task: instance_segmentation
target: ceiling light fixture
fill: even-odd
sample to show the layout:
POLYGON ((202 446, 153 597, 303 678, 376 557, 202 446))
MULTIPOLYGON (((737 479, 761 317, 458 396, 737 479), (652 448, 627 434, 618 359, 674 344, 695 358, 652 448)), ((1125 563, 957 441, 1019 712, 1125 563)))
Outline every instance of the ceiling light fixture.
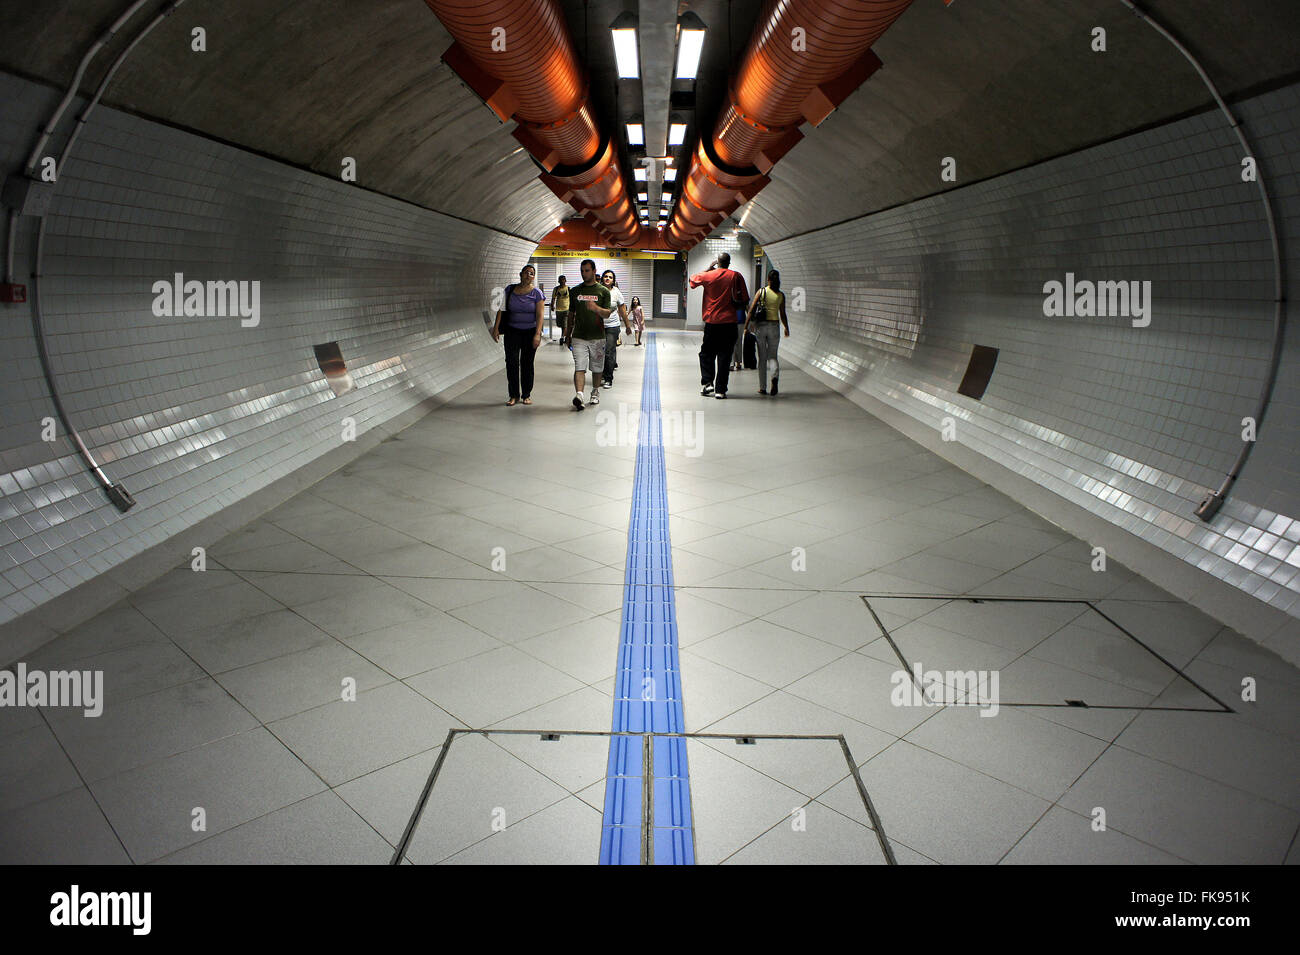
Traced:
POLYGON ((668 144, 674 146, 681 145, 684 143, 687 126, 685 123, 676 122, 670 123, 668 140, 668 144))
POLYGON ((635 14, 626 11, 617 17, 610 27, 615 54, 619 79, 639 79, 638 19, 635 14))
POLYGON ((678 19, 678 51, 675 75, 678 79, 694 80, 697 74, 706 30, 704 22, 693 12, 688 12, 678 19))

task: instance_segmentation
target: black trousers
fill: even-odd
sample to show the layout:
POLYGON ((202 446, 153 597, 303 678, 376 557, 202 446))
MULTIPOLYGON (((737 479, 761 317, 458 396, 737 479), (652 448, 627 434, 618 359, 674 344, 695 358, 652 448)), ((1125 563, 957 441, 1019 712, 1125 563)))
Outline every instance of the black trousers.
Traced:
POLYGON ((702 346, 699 354, 701 373, 701 385, 714 384, 716 392, 726 394, 728 386, 732 354, 736 343, 739 326, 733 322, 705 324, 702 346))
POLYGON ((506 365, 509 394, 511 398, 518 399, 530 397, 534 381, 534 354, 533 339, 536 333, 536 328, 518 329, 507 326, 504 330, 505 361, 506 365))

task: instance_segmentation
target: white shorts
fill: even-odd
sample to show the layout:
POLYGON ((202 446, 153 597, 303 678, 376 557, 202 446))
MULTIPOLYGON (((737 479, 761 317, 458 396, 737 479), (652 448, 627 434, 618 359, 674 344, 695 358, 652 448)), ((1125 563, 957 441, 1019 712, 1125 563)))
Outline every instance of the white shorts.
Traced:
POLYGON ((590 340, 575 338, 572 341, 575 372, 602 372, 604 364, 605 340, 590 340))

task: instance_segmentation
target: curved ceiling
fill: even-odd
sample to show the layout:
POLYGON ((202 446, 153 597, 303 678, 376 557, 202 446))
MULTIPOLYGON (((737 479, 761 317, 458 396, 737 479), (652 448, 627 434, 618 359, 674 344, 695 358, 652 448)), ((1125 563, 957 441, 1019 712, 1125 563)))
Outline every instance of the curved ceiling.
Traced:
MULTIPOLYGON (((745 225, 760 241, 771 242, 984 179, 1213 105, 1210 95, 1190 64, 1168 42, 1116 0, 960 0, 947 7, 938 0, 917 0, 873 47, 885 65, 818 128, 803 127, 806 135, 771 171, 772 182, 754 200, 745 225), (941 160, 950 156, 957 160, 957 183, 940 181, 941 160), (1107 53, 1092 52, 1093 28, 1106 29, 1107 53)), ((1225 97, 1296 73, 1300 59, 1300 4, 1257 0, 1141 0, 1144 8, 1182 39, 1199 58, 1225 97)))
MULTIPOLYGON (((186 4, 136 49, 111 86, 105 102, 335 177, 345 156, 356 157, 360 185, 427 207, 537 240, 572 212, 537 180, 538 169, 504 126, 439 59, 452 40, 422 0, 197 0, 186 4), (190 30, 197 25, 207 30, 207 53, 190 51, 190 30)), ((772 182, 754 201, 746 225, 761 240, 772 241, 955 187, 938 179, 941 158, 958 159, 958 187, 1208 106, 1209 96, 1188 63, 1117 0, 963 0, 917 0, 874 47, 886 65, 772 169, 772 182), (1108 30, 1108 53, 1091 52, 1091 30, 1098 25, 1108 30)), ((1186 41, 1227 95, 1293 75, 1300 60, 1299 5, 1265 0, 1147 0, 1145 6, 1186 41)), ((126 0, 52 0, 0 12, 0 67, 64 87, 86 47, 127 5, 126 0)), ((100 71, 123 42, 120 37, 98 63, 100 71)), ((701 112, 700 129, 713 125, 701 112)))
MULTIPOLYGON (((543 235, 573 211, 537 180, 539 170, 510 132, 439 58, 453 41, 438 19, 421 0, 195 0, 183 6, 144 40, 121 68, 104 102, 239 145, 336 178, 346 155, 357 159, 357 184, 436 210, 532 239, 543 235), (207 53, 191 52, 190 31, 198 25, 207 31, 207 53)), ((129 5, 127 0, 56 0, 20 9, 7 7, 0 16, 0 66, 65 87, 86 47, 129 5)), ((100 57, 84 88, 91 89, 123 42, 121 34, 100 57)), ((132 23, 141 27, 149 17, 143 12, 132 23)))

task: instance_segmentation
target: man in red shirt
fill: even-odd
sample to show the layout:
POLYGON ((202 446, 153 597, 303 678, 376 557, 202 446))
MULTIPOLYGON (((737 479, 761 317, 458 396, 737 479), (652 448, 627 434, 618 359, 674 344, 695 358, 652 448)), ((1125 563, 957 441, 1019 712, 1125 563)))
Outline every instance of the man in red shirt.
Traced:
POLYGON ((736 310, 739 304, 748 299, 746 283, 739 273, 729 268, 731 256, 723 251, 706 271, 690 277, 689 284, 691 288, 704 286, 703 315, 705 326, 703 341, 699 355, 701 371, 702 395, 725 399, 729 380, 730 363, 737 336, 736 310))

